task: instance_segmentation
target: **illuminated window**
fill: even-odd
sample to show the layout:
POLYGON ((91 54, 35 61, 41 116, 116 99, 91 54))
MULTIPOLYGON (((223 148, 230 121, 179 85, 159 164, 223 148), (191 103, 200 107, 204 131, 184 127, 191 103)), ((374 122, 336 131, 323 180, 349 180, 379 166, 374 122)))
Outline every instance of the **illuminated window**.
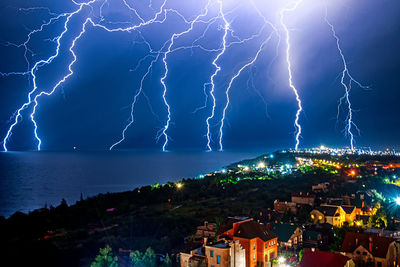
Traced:
POLYGON ((318 219, 321 220, 322 220, 322 216, 319 216, 318 219))
POLYGON ((257 259, 256 258, 256 254, 253 254, 253 260, 257 259))
POLYGON ((315 217, 312 213, 311 218, 311 219, 315 219, 313 218, 315 217))
POLYGON ((217 256, 217 264, 220 264, 220 256, 217 256))

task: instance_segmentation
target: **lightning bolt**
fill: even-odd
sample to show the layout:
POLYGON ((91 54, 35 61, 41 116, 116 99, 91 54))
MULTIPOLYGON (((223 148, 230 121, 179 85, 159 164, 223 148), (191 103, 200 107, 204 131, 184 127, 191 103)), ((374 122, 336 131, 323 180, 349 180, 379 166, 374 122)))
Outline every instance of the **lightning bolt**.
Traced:
MULTIPOLYGON (((41 66, 48 65, 59 55, 61 43, 61 40, 68 30, 68 25, 72 17, 80 12, 84 7, 92 4, 98 0, 92 0, 85 3, 78 3, 73 1, 78 7, 74 12, 68 13, 64 13, 58 16, 65 16, 66 20, 64 24, 64 29, 60 35, 55 38, 57 45, 55 54, 46 59, 38 60, 31 69, 30 74, 32 77, 33 86, 32 90, 28 94, 28 100, 17 110, 16 115, 14 121, 9 128, 6 135, 3 140, 3 147, 4 151, 8 151, 7 147, 7 143, 9 139, 12 134, 13 129, 18 123, 22 118, 21 112, 27 108, 32 104, 33 100, 32 96, 36 92, 37 88, 36 79, 36 72, 41 66)), ((30 117, 35 128, 35 137, 38 143, 37 147, 40 151, 41 139, 36 135, 37 129, 37 124, 32 113, 30 117)), ((37 105, 37 100, 35 96, 35 108, 37 105)), ((28 34, 28 40, 30 38, 28 34)), ((42 29, 44 26, 39 28, 42 29)))
POLYGON ((295 150, 298 150, 302 130, 301 126, 299 122, 300 116, 303 109, 301 100, 297 89, 293 82, 292 68, 291 64, 290 55, 291 46, 290 45, 290 34, 289 30, 287 26, 284 22, 285 13, 295 11, 302 1, 303 0, 297 0, 291 7, 287 7, 283 8, 280 12, 280 23, 283 28, 285 33, 286 51, 286 59, 287 67, 289 78, 289 85, 295 95, 298 107, 295 118, 295 122, 294 122, 296 130, 295 138, 296 142, 295 146, 295 150))
POLYGON ((220 119, 219 138, 219 150, 223 152, 223 132, 224 124, 226 116, 226 112, 229 106, 230 102, 229 92, 230 92, 233 83, 240 75, 244 70, 251 66, 256 62, 265 46, 271 39, 276 32, 273 27, 273 30, 269 36, 262 42, 256 54, 251 61, 250 61, 240 68, 236 73, 231 79, 226 90, 225 91, 226 99, 226 103, 223 109, 222 116, 221 121, 220 119))
POLYGON ((134 122, 134 113, 136 104, 139 97, 143 92, 143 84, 146 78, 150 73, 152 69, 153 64, 158 61, 160 54, 158 54, 150 63, 145 74, 142 77, 140 82, 140 86, 135 95, 134 96, 133 101, 131 105, 131 111, 129 120, 122 132, 122 138, 111 146, 109 149, 111 150, 116 146, 123 142, 125 140, 126 136, 126 132, 129 128, 134 122))
POLYGON ((215 88, 215 83, 214 79, 218 74, 220 72, 221 68, 217 63, 220 57, 225 53, 227 45, 227 41, 226 41, 230 25, 229 24, 223 12, 223 5, 221 0, 218 0, 219 8, 219 13, 224 23, 224 33, 222 39, 222 49, 217 55, 213 61, 212 64, 215 68, 215 70, 210 79, 211 86, 210 93, 212 101, 212 107, 211 114, 207 117, 206 121, 207 127, 207 135, 206 133, 207 141, 207 147, 208 151, 212 151, 211 143, 210 120, 215 117, 216 99, 214 94, 215 88))
POLYGON ((167 77, 169 71, 167 62, 167 58, 170 53, 171 53, 171 49, 174 44, 174 41, 178 38, 192 31, 195 23, 202 17, 206 16, 208 13, 208 9, 211 2, 210 0, 209 0, 205 8, 202 13, 198 15, 195 19, 190 22, 190 27, 186 30, 179 33, 174 33, 170 39, 170 43, 167 50, 164 54, 162 60, 164 64, 165 71, 163 76, 160 81, 163 87, 163 95, 162 95, 164 103, 167 108, 167 119, 166 123, 163 128, 162 132, 161 132, 165 139, 164 144, 163 142, 162 150, 165 151, 168 144, 169 138, 167 134, 168 129, 171 121, 171 113, 170 106, 166 98, 167 91, 167 87, 165 81, 167 77))
POLYGON ((23 72, 7 72, 9 73, 0 72, 1 77, 2 76, 21 75, 25 75, 30 74, 30 63, 28 59, 28 51, 33 57, 34 53, 28 46, 29 42, 30 42, 33 35, 44 30, 44 28, 52 24, 62 18, 67 16, 68 14, 69 13, 65 13, 57 15, 51 12, 48 8, 42 7, 35 7, 31 8, 20 8, 19 10, 27 11, 38 10, 47 10, 49 14, 55 16, 53 17, 52 17, 46 22, 40 25, 40 27, 31 31, 27 34, 27 37, 23 43, 19 44, 8 42, 4 45, 7 46, 12 46, 18 48, 24 47, 24 58, 26 62, 27 66, 27 70, 23 72))
POLYGON ((86 31, 86 25, 88 24, 89 20, 88 18, 83 25, 81 31, 78 35, 78 36, 73 39, 72 44, 69 49, 69 50, 73 57, 73 59, 68 66, 68 68, 69 72, 58 82, 56 84, 52 89, 50 92, 47 92, 43 91, 38 94, 34 97, 34 104, 32 114, 31 112, 30 117, 34 125, 34 134, 36 138, 38 141, 37 149, 41 151, 41 146, 42 142, 37 133, 38 127, 37 123, 35 119, 36 110, 38 106, 38 98, 44 95, 49 96, 53 94, 59 86, 63 84, 69 77, 73 75, 74 71, 73 73, 72 67, 75 63, 77 61, 77 57, 73 49, 74 49, 76 43, 86 31))
POLYGON ((348 114, 347 113, 345 131, 347 136, 349 136, 351 150, 354 150, 354 145, 355 141, 354 139, 353 126, 359 134, 361 132, 353 120, 353 110, 352 105, 350 99, 350 94, 351 88, 353 83, 364 89, 368 89, 369 87, 363 85, 359 82, 353 78, 349 71, 346 59, 340 45, 340 40, 337 34, 333 25, 328 18, 328 9, 326 4, 325 9, 325 15, 324 19, 329 26, 332 34, 336 41, 336 45, 343 65, 343 69, 341 73, 341 77, 340 81, 345 91, 344 95, 340 98, 338 107, 337 120, 339 119, 340 107, 344 100, 347 104, 348 114), (346 78, 349 81, 346 84, 346 78))

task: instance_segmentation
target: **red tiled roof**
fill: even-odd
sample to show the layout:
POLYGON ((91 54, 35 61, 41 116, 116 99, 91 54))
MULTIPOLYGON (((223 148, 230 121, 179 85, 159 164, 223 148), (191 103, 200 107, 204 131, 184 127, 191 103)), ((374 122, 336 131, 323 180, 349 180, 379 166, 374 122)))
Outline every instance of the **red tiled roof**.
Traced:
POLYGON ((235 237, 245 238, 248 239, 252 239, 257 237, 263 240, 263 241, 267 241, 272 239, 276 237, 276 235, 271 231, 266 229, 266 227, 262 224, 258 222, 254 221, 249 221, 240 224, 237 231, 234 234, 235 237))
POLYGON ((349 258, 340 254, 330 253, 331 252, 316 251, 312 251, 307 249, 305 251, 301 261, 300 264, 301 267, 344 267, 349 258))
POLYGON ((369 234, 347 232, 345 237, 343 241, 341 251, 344 252, 353 253, 355 249, 361 245, 367 250, 375 257, 386 258, 387 253, 389 246, 394 240, 393 238, 385 237, 378 236, 369 234), (372 242, 372 252, 369 247, 370 237, 372 242))

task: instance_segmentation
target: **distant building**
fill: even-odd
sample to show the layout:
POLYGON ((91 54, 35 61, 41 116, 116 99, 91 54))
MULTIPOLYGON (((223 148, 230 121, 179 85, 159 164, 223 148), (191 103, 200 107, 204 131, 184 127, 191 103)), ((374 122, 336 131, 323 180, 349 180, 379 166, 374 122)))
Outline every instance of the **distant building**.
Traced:
POLYGON ((222 234, 218 236, 218 240, 234 241, 238 241, 245 251, 246 263, 246 267, 260 266, 266 266, 267 263, 277 258, 278 246, 278 239, 276 235, 262 223, 257 222, 252 219, 245 218, 241 220, 237 218, 231 218, 226 225, 221 226, 220 231, 222 234))
POLYGON ((301 261, 299 265, 301 267, 354 267, 355 265, 352 259, 340 254, 321 251, 310 250, 308 249, 305 251, 301 261))
POLYGON ((366 228, 364 231, 364 233, 369 234, 373 234, 379 236, 392 238, 398 240, 400 239, 400 230, 390 230, 374 228, 366 228))
POLYGON ((322 192, 326 193, 327 192, 329 191, 329 184, 327 181, 326 183, 322 183, 315 185, 312 186, 312 191, 317 193, 322 192))
POLYGON ((280 213, 284 213, 289 212, 293 214, 296 214, 297 212, 297 204, 293 202, 280 202, 279 200, 275 200, 274 203, 274 210, 280 213))
POLYGON ((303 244, 303 229, 299 226, 294 224, 282 223, 273 223, 275 224, 271 224, 271 229, 278 237, 278 242, 280 249, 296 249, 303 244))
POLYGON ((302 205, 310 205, 312 208, 315 204, 315 200, 316 196, 314 194, 306 193, 298 192, 300 193, 292 193, 291 200, 294 203, 302 205))
POLYGON ((391 238, 378 236, 373 234, 357 233, 347 232, 343 241, 342 246, 340 252, 344 255, 353 259, 357 266, 363 266, 369 264, 368 266, 382 267, 397 266, 399 265, 399 246, 395 244, 395 240, 391 238))
POLYGON ((196 241, 198 239, 208 238, 210 240, 211 240, 215 239, 216 235, 217 227, 216 223, 209 223, 206 221, 203 222, 205 223, 201 226, 198 226, 194 237, 195 237, 196 241))

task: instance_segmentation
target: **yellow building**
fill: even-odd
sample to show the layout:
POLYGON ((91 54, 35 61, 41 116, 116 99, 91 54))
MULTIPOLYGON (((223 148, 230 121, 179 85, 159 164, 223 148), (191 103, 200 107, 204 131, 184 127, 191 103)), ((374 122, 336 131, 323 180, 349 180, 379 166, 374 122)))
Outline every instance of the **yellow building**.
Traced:
MULTIPOLYGON (((340 206, 328 205, 322 205, 311 211, 310 216, 312 222, 315 223, 327 223, 337 227, 341 227, 346 220, 346 213, 344 209, 340 206)), ((354 217, 355 215, 355 208, 354 210, 354 217)), ((349 214, 347 218, 350 218, 349 214)))

